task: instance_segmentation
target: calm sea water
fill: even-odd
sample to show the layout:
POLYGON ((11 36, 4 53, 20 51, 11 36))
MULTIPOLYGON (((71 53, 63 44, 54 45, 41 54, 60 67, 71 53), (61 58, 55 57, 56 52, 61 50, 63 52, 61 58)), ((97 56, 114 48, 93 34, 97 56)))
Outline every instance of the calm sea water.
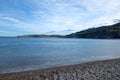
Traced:
POLYGON ((120 57, 120 40, 108 40, 90 39, 73 39, 55 38, 0 38, 0 73, 3 73, 16 72, 30 70, 46 68, 51 67, 61 66, 66 65, 77 64, 91 61, 107 59, 118 58, 120 57))

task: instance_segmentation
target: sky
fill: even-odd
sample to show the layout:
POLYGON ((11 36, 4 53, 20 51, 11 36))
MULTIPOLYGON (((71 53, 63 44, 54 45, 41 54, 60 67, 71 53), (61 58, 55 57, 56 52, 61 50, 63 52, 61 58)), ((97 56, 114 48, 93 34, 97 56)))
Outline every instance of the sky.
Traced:
POLYGON ((101 26, 104 25, 109 25, 113 24, 118 21, 120 21, 120 0, 0 0, 0 36, 14 36, 28 34, 57 34, 64 35, 72 33, 83 30, 88 28, 101 26))

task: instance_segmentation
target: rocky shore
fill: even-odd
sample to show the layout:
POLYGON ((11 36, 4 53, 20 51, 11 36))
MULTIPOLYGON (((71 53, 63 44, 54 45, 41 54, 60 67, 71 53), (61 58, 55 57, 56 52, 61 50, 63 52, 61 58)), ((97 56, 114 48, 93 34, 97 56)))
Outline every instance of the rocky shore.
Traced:
POLYGON ((15 73, 1 74, 0 75, 0 80, 120 80, 120 59, 114 59, 110 60, 98 61, 92 62, 81 64, 68 66, 60 67, 51 68, 38 70, 28 71, 15 73))

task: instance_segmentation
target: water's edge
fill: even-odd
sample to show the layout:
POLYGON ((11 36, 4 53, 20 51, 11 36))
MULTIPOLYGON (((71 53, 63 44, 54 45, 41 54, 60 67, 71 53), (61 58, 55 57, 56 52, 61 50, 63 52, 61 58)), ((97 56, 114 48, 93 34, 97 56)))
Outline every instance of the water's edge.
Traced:
POLYGON ((24 79, 31 80, 35 80, 33 79, 42 80, 47 80, 51 79, 49 80, 57 79, 61 80, 66 79, 71 80, 75 79, 73 80, 82 80, 80 79, 89 80, 93 80, 100 79, 105 80, 103 79, 110 80, 108 79, 115 80, 120 79, 120 70, 119 72, 120 66, 120 58, 118 58, 116 59, 105 60, 97 61, 90 62, 79 64, 66 66, 58 67, 44 69, 38 70, 34 70, 22 72, 14 73, 4 74, 0 74, 0 80, 26 80, 24 79))

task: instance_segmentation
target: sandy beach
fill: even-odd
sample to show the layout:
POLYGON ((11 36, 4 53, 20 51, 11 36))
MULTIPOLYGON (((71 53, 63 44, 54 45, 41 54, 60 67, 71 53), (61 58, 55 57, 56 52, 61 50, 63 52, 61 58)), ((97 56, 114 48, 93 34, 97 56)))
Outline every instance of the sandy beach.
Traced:
POLYGON ((4 74, 0 74, 0 80, 120 80, 120 59, 111 59, 113 60, 109 60, 97 61, 91 62, 80 64, 67 66, 59 67, 50 68, 38 70, 28 71, 13 73, 4 74))

